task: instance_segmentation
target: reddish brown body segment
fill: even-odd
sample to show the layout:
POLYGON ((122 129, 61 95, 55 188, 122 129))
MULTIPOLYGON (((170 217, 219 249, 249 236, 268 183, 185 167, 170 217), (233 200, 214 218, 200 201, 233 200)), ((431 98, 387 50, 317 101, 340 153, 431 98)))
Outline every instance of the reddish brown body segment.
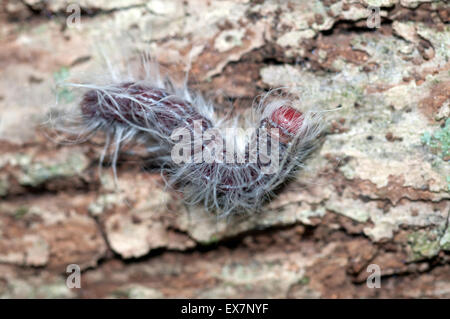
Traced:
POLYGON ((188 101, 179 98, 162 89, 133 83, 122 83, 111 87, 108 91, 92 90, 85 93, 80 106, 83 114, 89 118, 97 118, 105 120, 112 124, 120 124, 131 123, 140 127, 153 128, 148 126, 152 123, 158 123, 158 128, 167 134, 180 127, 191 127, 196 120, 201 121, 203 128, 212 127, 211 123, 200 114, 196 110, 188 101))
POLYGON ((279 130, 278 137, 280 142, 285 144, 291 141, 294 137, 299 131, 303 123, 303 113, 289 106, 282 106, 274 111, 271 115, 268 121, 268 130, 275 128, 279 130))
POLYGON ((303 122, 302 113, 291 107, 284 106, 279 108, 272 114, 271 119, 273 122, 277 124, 279 128, 294 135, 297 133, 303 122))

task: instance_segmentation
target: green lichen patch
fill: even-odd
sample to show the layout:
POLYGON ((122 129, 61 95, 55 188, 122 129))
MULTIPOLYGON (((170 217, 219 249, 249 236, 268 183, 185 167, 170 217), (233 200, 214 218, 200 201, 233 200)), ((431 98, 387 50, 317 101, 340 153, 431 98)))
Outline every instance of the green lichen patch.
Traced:
POLYGON ((60 162, 50 164, 46 162, 35 162, 22 167, 23 171, 23 175, 19 179, 19 183, 24 186, 31 186, 35 187, 50 180, 55 178, 75 176, 81 173, 86 168, 87 164, 86 158, 80 154, 71 154, 71 156, 60 162))
POLYGON ((448 251, 450 250, 450 228, 448 223, 443 223, 440 227, 427 231, 424 230, 411 233, 408 237, 408 242, 411 252, 410 259, 414 261, 432 258, 438 254, 441 250, 448 251))
POLYGON ((433 133, 427 132, 424 133, 421 138, 422 143, 430 148, 434 152, 438 154, 445 160, 450 161, 450 118, 447 119, 443 128, 437 130, 433 133))
POLYGON ((217 244, 220 240, 220 238, 216 235, 215 234, 213 235, 208 239, 210 240, 201 241, 200 243, 206 246, 211 245, 217 244))
POLYGON ((434 232, 427 232, 421 231, 419 232, 415 232, 409 235, 408 240, 411 249, 412 255, 409 257, 414 261, 425 259, 428 259, 437 255, 440 251, 440 247, 439 240, 436 239, 434 232))
POLYGON ((0 197, 5 196, 8 194, 9 183, 7 179, 5 178, 0 178, 0 197))
POLYGON ((300 280, 299 278, 298 284, 303 285, 308 285, 310 281, 310 278, 307 276, 302 277, 300 280))
POLYGON ((53 76, 54 80, 58 87, 57 86, 56 92, 55 92, 59 101, 63 101, 67 103, 72 102, 74 98, 73 94, 67 87, 61 86, 60 85, 69 77, 70 73, 68 68, 66 67, 61 67, 58 71, 54 72, 53 76))
POLYGON ((29 208, 25 207, 26 206, 22 206, 18 208, 14 213, 14 217, 17 219, 21 219, 23 217, 29 212, 29 208))
POLYGON ((74 296, 74 292, 69 289, 66 285, 64 281, 59 281, 61 282, 56 282, 54 283, 41 286, 36 289, 36 296, 39 298, 46 298, 50 299, 61 298, 73 298, 74 296))
POLYGON ((7 287, 2 295, 3 298, 46 298, 50 299, 59 298, 71 298, 75 297, 75 293, 66 286, 65 282, 62 278, 55 281, 47 284, 39 285, 39 283, 31 280, 26 281, 22 279, 10 279, 7 287))
MULTIPOLYGON (((446 120, 444 127, 441 128, 432 133, 426 132, 421 136, 421 140, 422 144, 427 146, 432 152, 438 156, 445 162, 450 162, 450 118, 446 120)), ((450 174, 446 176, 447 188, 450 192, 450 174)))

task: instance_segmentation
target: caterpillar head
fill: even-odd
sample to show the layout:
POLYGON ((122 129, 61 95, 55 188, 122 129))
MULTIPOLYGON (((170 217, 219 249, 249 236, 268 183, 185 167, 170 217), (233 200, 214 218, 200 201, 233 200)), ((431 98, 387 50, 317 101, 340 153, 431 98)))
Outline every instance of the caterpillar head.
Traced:
POLYGON ((290 106, 283 105, 273 110, 266 118, 263 118, 262 123, 269 132, 279 132, 277 133, 270 133, 273 134, 277 134, 280 142, 286 144, 293 140, 300 130, 302 126, 304 119, 303 113, 290 106))

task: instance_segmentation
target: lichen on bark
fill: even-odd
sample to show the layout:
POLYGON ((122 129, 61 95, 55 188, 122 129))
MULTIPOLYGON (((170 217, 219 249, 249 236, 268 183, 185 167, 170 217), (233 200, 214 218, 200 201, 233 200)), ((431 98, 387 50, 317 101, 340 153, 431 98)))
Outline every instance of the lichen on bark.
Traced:
POLYGON ((7 1, 0 9, 0 201, 0 297, 77 297, 81 294, 64 286, 66 265, 80 264, 85 284, 83 297, 153 298, 184 297, 449 297, 450 285, 450 168, 448 150, 450 90, 450 48, 449 7, 445 1, 398 0, 324 1, 187 1, 175 0, 79 1, 82 11, 80 27, 72 28, 66 25, 68 1, 7 1), (219 219, 197 206, 185 207, 179 194, 165 188, 160 174, 146 169, 144 156, 123 154, 118 171, 119 186, 115 189, 111 172, 105 167, 100 175, 97 166, 103 140, 99 135, 91 144, 61 145, 53 143, 43 122, 57 110, 55 95, 67 103, 77 98, 69 92, 55 90, 55 82, 64 79, 83 80, 85 75, 103 74, 96 44, 102 38, 114 45, 105 45, 103 53, 109 55, 125 52, 150 50, 166 71, 182 78, 189 68, 190 86, 215 102, 219 112, 247 114, 256 95, 280 85, 300 99, 302 107, 326 111, 327 130, 322 143, 295 180, 285 186, 260 214, 219 219), (364 285, 368 264, 380 265, 384 283, 394 289, 371 290, 364 285), (372 16, 368 6, 379 7, 380 27, 370 28, 366 20, 372 16), (132 44, 133 49, 119 48, 113 43, 132 44), (134 41, 123 41, 127 33, 134 41))

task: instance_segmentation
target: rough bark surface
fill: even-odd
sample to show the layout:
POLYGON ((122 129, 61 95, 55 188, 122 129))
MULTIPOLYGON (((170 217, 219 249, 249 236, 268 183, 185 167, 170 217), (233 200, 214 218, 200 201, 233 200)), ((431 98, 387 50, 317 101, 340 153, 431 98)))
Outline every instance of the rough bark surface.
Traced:
POLYGON ((450 9, 447 1, 403 0, 206 1, 80 0, 81 22, 77 29, 66 26, 68 0, 5 0, 0 11, 0 297, 81 297, 176 298, 181 297, 270 298, 347 297, 450 297, 450 153, 450 9), (50 140, 44 122, 54 104, 55 95, 71 100, 70 91, 55 92, 54 83, 59 79, 102 72, 95 43, 108 42, 106 56, 125 49, 122 38, 133 38, 134 44, 149 48, 161 64, 173 74, 183 76, 190 59, 190 85, 217 103, 220 112, 247 113, 255 96, 271 88, 285 86, 296 90, 304 106, 338 110, 327 113, 327 130, 323 142, 294 182, 287 185, 261 214, 218 220, 198 207, 184 207, 179 195, 165 188, 160 174, 144 168, 144 158, 122 156, 118 170, 119 188, 115 190, 111 172, 105 169, 100 177, 97 166, 102 140, 76 145, 59 145, 50 140), (81 290, 66 287, 66 266, 74 263, 82 268, 81 290), (366 285, 371 263, 381 267, 381 289, 371 289, 366 285), (380 28, 368 28, 369 6, 380 7, 380 28))

